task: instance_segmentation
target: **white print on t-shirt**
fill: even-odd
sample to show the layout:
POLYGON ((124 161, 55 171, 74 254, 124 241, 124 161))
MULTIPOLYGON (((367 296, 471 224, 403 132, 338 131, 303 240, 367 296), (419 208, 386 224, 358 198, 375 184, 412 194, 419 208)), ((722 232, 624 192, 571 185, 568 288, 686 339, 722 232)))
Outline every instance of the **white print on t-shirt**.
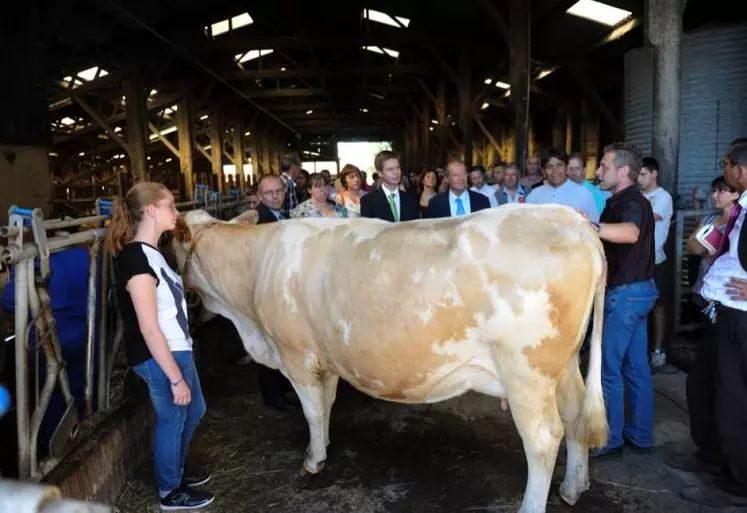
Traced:
POLYGON ((156 291, 158 312, 158 323, 172 352, 192 349, 192 341, 189 331, 187 319, 187 305, 183 290, 182 280, 167 263, 161 252, 144 244, 140 244, 151 268, 159 278, 156 291))

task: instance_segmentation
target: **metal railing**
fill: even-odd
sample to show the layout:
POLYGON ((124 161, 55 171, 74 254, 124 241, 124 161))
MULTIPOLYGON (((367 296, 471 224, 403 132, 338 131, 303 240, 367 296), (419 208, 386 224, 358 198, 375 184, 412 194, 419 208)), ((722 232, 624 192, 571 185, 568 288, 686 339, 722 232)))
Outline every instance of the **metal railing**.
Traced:
POLYGON ((700 323, 682 323, 682 304, 684 296, 693 292, 690 283, 695 283, 699 269, 690 269, 686 262, 686 258, 689 254, 686 248, 687 240, 697 227, 703 217, 711 215, 718 215, 722 211, 716 210, 684 209, 676 211, 675 226, 675 253, 674 307, 674 334, 700 327, 700 323))
MULTIPOLYGON (((112 201, 96 199, 96 215, 73 219, 44 220, 42 210, 10 207, 8 226, 0 227, 0 236, 8 239, 8 247, 0 247, 0 262, 14 267, 15 283, 15 398, 18 439, 18 470, 20 479, 40 480, 53 469, 77 441, 79 417, 70 385, 53 315, 48 287, 51 274, 50 254, 75 246, 87 245, 89 252, 87 291, 85 357, 85 422, 97 423, 112 409, 110 402, 114 362, 122 341, 121 321, 112 331, 109 321, 108 295, 113 281, 113 260, 103 242, 107 232, 106 224, 111 218, 112 201), (40 461, 37 452, 37 440, 50 401, 59 384, 66 408, 49 444, 49 454, 40 461), (43 351, 46 364, 46 375, 40 392, 37 378, 35 408, 30 412, 29 374, 32 370, 38 377, 39 369, 38 351, 43 351), (47 231, 86 225, 94 227, 77 233, 60 233, 48 238, 47 231), (28 347, 32 325, 37 333, 33 347, 28 347), (96 420, 91 417, 94 412, 94 386, 97 391, 96 420), (33 234, 33 242, 24 243, 25 233, 33 234), (35 356, 33 369, 29 363, 29 352, 35 356), (39 262, 37 273, 34 265, 39 262)), ((176 204, 181 212, 201 208, 220 218, 248 202, 237 193, 225 197, 199 184, 195 186, 195 200, 176 204)))

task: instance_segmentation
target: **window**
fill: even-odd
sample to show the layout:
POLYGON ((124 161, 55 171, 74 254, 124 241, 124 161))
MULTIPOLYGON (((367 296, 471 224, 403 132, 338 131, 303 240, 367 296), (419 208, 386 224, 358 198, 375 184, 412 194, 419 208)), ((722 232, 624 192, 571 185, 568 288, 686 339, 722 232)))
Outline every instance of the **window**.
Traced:
POLYGON ((391 26, 401 28, 405 28, 409 26, 410 20, 407 18, 396 16, 392 16, 382 12, 371 9, 363 9, 363 17, 366 19, 391 26))
POLYGON ((107 71, 97 66, 95 66, 79 72, 73 76, 67 76, 63 78, 63 80, 58 82, 63 88, 70 89, 74 89, 86 83, 108 75, 107 71))
POLYGON ((608 26, 612 26, 616 25, 632 15, 632 12, 621 9, 593 0, 580 0, 566 11, 569 14, 594 21, 608 26))
POLYGON ((388 55, 396 59, 399 57, 399 51, 383 47, 375 46, 364 46, 363 49, 366 50, 384 55, 388 55))
POLYGON ((310 173, 320 172, 323 170, 328 170, 333 177, 338 174, 338 163, 335 161, 302 161, 301 167, 310 173))
POLYGON ((236 62, 240 64, 271 54, 275 50, 269 49, 262 49, 258 50, 250 50, 244 53, 236 54, 235 57, 236 62))
POLYGON ((205 32, 208 37, 214 38, 218 36, 248 25, 253 24, 253 20, 247 11, 227 19, 221 20, 205 27, 205 32))

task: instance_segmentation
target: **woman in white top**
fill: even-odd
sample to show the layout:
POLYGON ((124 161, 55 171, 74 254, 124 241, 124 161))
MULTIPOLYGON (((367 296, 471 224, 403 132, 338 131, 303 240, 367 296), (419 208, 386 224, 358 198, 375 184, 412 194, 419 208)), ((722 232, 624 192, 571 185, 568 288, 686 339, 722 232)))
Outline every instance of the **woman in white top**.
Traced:
POLYGON ((175 228, 178 216, 173 195, 162 183, 141 182, 130 189, 125 198, 115 198, 107 243, 109 249, 115 257, 115 281, 119 307, 124 329, 124 342, 127 359, 133 370, 147 385, 156 415, 153 446, 155 472, 162 510, 199 509, 211 503, 215 497, 210 493, 196 491, 192 488, 210 481, 210 474, 204 470, 185 477, 184 468, 190 440, 206 409, 192 353, 192 340, 187 319, 187 307, 181 278, 169 265, 157 245, 162 234, 175 228))
POLYGON ((348 217, 360 217, 360 199, 365 193, 362 189, 362 176, 359 168, 351 164, 346 164, 342 169, 340 173, 340 180, 343 190, 336 195, 334 199, 335 203, 346 209, 348 213, 348 217))

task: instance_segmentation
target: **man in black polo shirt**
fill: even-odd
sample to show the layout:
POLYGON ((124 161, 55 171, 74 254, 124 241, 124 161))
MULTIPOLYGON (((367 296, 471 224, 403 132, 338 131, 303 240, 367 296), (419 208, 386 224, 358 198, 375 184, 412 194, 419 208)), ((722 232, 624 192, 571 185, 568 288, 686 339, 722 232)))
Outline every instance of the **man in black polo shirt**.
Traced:
POLYGON ((654 280, 654 216, 650 203, 639 191, 636 184, 642 165, 642 157, 636 148, 621 143, 605 147, 604 155, 597 172, 601 188, 612 192, 613 196, 608 199, 599 224, 594 224, 604 245, 608 267, 604 320, 602 382, 610 434, 606 447, 591 451, 590 456, 595 457, 621 454, 623 444, 627 443, 636 453, 648 453, 652 445, 653 419, 653 388, 650 367, 648 361, 647 318, 657 299, 658 293, 654 280), (625 422, 623 382, 630 402, 630 423, 625 422))

